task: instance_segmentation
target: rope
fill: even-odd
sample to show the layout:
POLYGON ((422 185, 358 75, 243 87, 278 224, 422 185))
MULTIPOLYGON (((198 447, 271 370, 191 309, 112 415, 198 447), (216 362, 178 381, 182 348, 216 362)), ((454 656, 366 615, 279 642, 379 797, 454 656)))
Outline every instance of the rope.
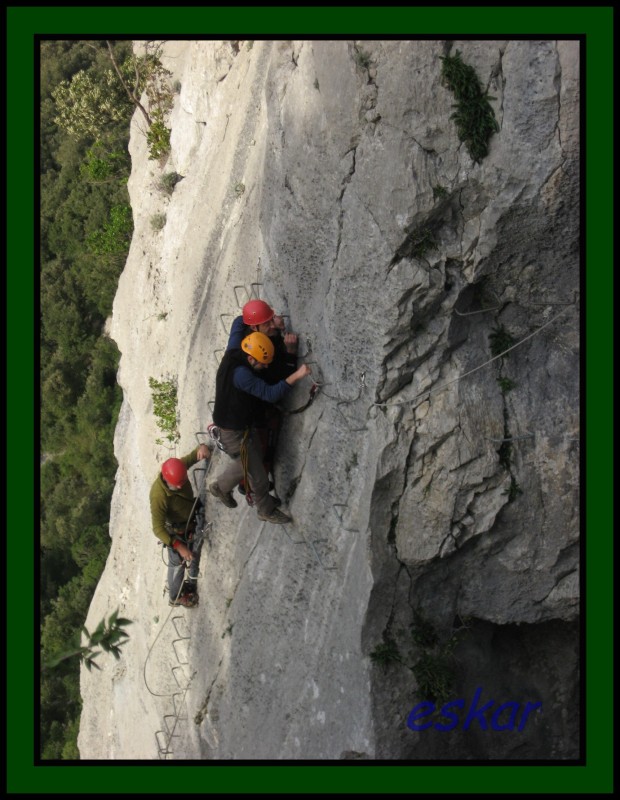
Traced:
POLYGON ((382 407, 389 407, 397 405, 404 405, 412 403, 420 397, 430 397, 430 395, 443 390, 451 385, 476 372, 484 367, 501 358, 527 341, 532 338, 562 315, 568 309, 565 307, 553 317, 541 326, 518 342, 507 349, 476 367, 466 372, 454 379, 436 388, 424 391, 407 400, 399 401, 395 401, 391 403, 372 403, 371 406, 382 407))
POLYGON ((249 453, 247 444, 250 433, 250 429, 248 427, 245 431, 240 447, 240 458, 243 471, 243 476, 244 486, 246 494, 246 498, 252 499, 248 477, 249 461, 249 453))
POLYGON ((321 393, 327 398, 335 401, 339 404, 351 404, 357 402, 360 398, 363 391, 366 386, 365 377, 367 372, 363 371, 360 376, 359 390, 357 396, 351 399, 342 398, 328 394, 323 387, 331 384, 315 384, 321 389, 321 393))

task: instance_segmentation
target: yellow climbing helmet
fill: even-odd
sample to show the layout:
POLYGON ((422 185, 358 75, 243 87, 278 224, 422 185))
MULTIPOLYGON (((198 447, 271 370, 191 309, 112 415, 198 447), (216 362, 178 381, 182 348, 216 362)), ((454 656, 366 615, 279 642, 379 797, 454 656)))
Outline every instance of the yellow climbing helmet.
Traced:
POLYGON ((270 364, 274 356, 274 346, 270 338, 265 334, 258 332, 253 332, 243 339, 241 343, 242 350, 254 358, 259 362, 263 364, 270 364))

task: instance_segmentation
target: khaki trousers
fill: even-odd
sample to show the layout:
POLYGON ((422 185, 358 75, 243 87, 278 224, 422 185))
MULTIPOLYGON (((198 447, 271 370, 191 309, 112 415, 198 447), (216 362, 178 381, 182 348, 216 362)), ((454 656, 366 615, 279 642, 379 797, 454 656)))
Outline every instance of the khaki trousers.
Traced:
MULTIPOLYGON (((251 430, 246 441, 248 460, 247 472, 254 504, 259 512, 266 514, 270 514, 276 506, 274 499, 269 494, 269 480, 263 464, 263 457, 261 444, 254 430, 251 430)), ((223 493, 230 493, 237 486, 244 476, 240 453, 245 431, 240 431, 220 428, 220 441, 227 455, 231 458, 231 462, 217 477, 218 486, 223 493)))

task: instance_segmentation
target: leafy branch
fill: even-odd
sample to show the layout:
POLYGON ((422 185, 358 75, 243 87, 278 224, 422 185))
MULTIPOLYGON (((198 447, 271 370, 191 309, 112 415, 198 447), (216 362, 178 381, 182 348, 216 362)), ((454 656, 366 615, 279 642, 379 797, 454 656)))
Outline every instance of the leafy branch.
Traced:
POLYGON ((118 608, 110 617, 106 625, 105 616, 91 635, 84 625, 81 629, 89 644, 79 646, 71 650, 59 653, 43 665, 43 669, 47 670, 55 668, 63 661, 79 656, 89 671, 93 666, 100 670, 99 666, 95 661, 102 651, 112 653, 116 659, 120 658, 122 645, 128 640, 129 636, 123 629, 126 625, 133 624, 131 620, 118 617, 118 608), (96 649, 99 646, 101 650, 96 649))

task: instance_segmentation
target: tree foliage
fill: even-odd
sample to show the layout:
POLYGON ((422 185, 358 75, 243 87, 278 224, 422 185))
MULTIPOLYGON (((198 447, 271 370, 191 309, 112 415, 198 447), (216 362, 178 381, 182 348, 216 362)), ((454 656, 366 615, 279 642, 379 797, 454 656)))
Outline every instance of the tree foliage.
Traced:
POLYGON ((120 122, 127 121, 133 108, 123 89, 116 74, 112 69, 108 69, 100 76, 82 69, 74 75, 70 81, 62 81, 52 93, 52 97, 56 105, 57 115, 53 120, 57 125, 75 138, 97 139, 102 129, 120 122))
MULTIPOLYGON (((109 513, 116 466, 113 449, 113 435, 122 395, 116 381, 119 354, 114 343, 102 334, 130 242, 131 218, 126 182, 129 173, 128 136, 132 105, 122 97, 123 116, 112 110, 105 118, 106 129, 84 128, 84 135, 78 139, 55 121, 59 112, 52 96, 63 82, 69 86, 76 75, 84 73, 74 85, 104 85, 110 66, 109 50, 104 42, 41 42, 40 283, 41 338, 40 343, 41 449, 40 581, 41 657, 44 663, 66 649, 82 627, 109 551, 109 513)), ((81 706, 79 690, 79 659, 67 659, 41 675, 41 757, 45 759, 78 758, 77 735, 81 706)), ((114 43, 115 58, 122 62, 129 56, 129 43, 114 43)))

